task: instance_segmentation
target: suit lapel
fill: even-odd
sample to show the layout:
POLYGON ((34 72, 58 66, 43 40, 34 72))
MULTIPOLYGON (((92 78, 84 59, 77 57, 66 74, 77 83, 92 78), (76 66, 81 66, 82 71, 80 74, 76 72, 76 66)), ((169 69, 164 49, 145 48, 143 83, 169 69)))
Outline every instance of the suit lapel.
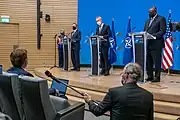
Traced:
POLYGON ((158 14, 154 19, 150 26, 149 27, 150 20, 149 18, 148 24, 147 28, 148 26, 148 30, 149 29, 155 24, 158 17, 158 14))
POLYGON ((104 30, 105 26, 105 24, 103 24, 101 31, 100 30, 101 34, 102 34, 104 30))
POLYGON ((74 36, 78 30, 77 29, 74 33, 74 31, 72 32, 72 36, 74 36))

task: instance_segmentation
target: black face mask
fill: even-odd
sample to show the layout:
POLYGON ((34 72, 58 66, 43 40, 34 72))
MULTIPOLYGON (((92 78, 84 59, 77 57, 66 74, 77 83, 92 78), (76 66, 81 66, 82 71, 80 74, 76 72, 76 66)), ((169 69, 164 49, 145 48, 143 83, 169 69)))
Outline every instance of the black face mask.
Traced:
POLYGON ((76 30, 76 27, 74 26, 71 28, 74 30, 76 30))
POLYGON ((61 35, 66 35, 63 33, 61 33, 61 35))
POLYGON ((152 18, 156 15, 153 13, 149 13, 149 17, 152 18))

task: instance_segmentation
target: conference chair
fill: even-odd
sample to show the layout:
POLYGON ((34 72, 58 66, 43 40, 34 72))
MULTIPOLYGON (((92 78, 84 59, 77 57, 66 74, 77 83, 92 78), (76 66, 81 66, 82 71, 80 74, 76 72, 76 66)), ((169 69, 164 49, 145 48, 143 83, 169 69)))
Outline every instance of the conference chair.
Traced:
POLYGON ((0 112, 0 120, 12 120, 9 116, 5 114, 0 112))
POLYGON ((50 96, 48 93, 48 86, 47 81, 39 78, 33 78, 25 76, 19 76, 21 84, 22 92, 22 96, 23 106, 26 118, 26 120, 84 120, 84 110, 85 104, 83 103, 77 102, 76 104, 70 105, 68 101, 65 99, 58 97, 54 96, 50 96))
POLYGON ((2 73, 4 74, 0 75, 0 104, 1 112, 2 112, 8 115, 14 120, 23 120, 23 114, 21 102, 20 98, 19 83, 18 77, 17 75, 4 72, 2 73))

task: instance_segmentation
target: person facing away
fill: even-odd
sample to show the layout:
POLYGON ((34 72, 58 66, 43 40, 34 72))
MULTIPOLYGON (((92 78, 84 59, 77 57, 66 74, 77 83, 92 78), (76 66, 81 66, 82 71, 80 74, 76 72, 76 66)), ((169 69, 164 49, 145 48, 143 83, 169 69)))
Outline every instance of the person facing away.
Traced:
MULTIPOLYGON (((10 57, 10 58, 12 65, 14 66, 10 68, 6 71, 9 73, 13 73, 19 75, 27 76, 31 77, 35 77, 33 75, 26 70, 26 68, 28 64, 27 50, 26 49, 22 49, 18 48, 12 51, 14 52, 11 52, 10 57)), ((60 96, 60 95, 59 91, 53 88, 49 88, 48 90, 50 95, 59 96, 67 99, 67 97, 65 96, 60 96)))
POLYGON ((65 37, 65 33, 64 29, 61 29, 60 31, 60 35, 58 37, 57 42, 58 46, 59 60, 59 67, 62 68, 63 66, 63 60, 64 62, 63 57, 63 40, 65 37))
POLYGON ((96 36, 97 34, 100 38, 101 36, 100 49, 100 64, 102 69, 100 73, 102 75, 107 76, 109 75, 109 71, 111 67, 111 66, 108 59, 108 53, 110 45, 109 40, 110 34, 111 36, 111 31, 109 25, 104 24, 101 17, 99 16, 100 17, 96 17, 96 21, 98 26, 97 25, 96 32, 96 36))
POLYGON ((164 37, 163 37, 166 32, 166 19, 164 17, 157 14, 157 9, 154 5, 153 7, 149 9, 149 18, 146 22, 144 27, 144 31, 145 31, 150 34, 154 36, 156 38, 154 39, 148 39, 147 44, 147 73, 148 77, 145 79, 148 81, 156 82, 160 82, 161 69, 162 55, 162 50, 165 46, 164 39, 164 37), (154 77, 153 70, 153 66, 155 66, 155 75, 154 77))
POLYGON ((76 71, 80 71, 80 47, 81 33, 79 29, 78 30, 77 25, 78 24, 74 23, 72 25, 73 32, 72 30, 71 37, 71 58, 73 66, 73 69, 70 70, 76 71))
POLYGON ((125 67, 123 71, 122 78, 121 82, 123 86, 116 87, 114 88, 110 88, 109 90, 102 101, 97 104, 97 102, 94 102, 91 98, 91 96, 86 93, 84 93, 84 98, 86 102, 89 106, 89 109, 94 115, 99 116, 103 115, 105 112, 110 111, 110 120, 153 120, 153 108, 154 110, 153 103, 153 97, 152 93, 151 93, 137 85, 137 82, 141 80, 142 76, 143 73, 141 68, 138 64, 134 63, 130 63, 125 66, 125 67))

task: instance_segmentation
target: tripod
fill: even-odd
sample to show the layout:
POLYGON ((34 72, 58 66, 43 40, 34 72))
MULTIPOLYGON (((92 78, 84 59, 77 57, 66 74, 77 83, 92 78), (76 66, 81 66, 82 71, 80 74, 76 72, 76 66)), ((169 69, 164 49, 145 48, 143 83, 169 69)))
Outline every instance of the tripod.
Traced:
POLYGON ((56 42, 57 34, 55 34, 54 39, 54 53, 55 51, 54 58, 54 67, 53 65, 50 69, 57 67, 58 69, 58 66, 56 64, 56 45, 57 43, 56 42))

